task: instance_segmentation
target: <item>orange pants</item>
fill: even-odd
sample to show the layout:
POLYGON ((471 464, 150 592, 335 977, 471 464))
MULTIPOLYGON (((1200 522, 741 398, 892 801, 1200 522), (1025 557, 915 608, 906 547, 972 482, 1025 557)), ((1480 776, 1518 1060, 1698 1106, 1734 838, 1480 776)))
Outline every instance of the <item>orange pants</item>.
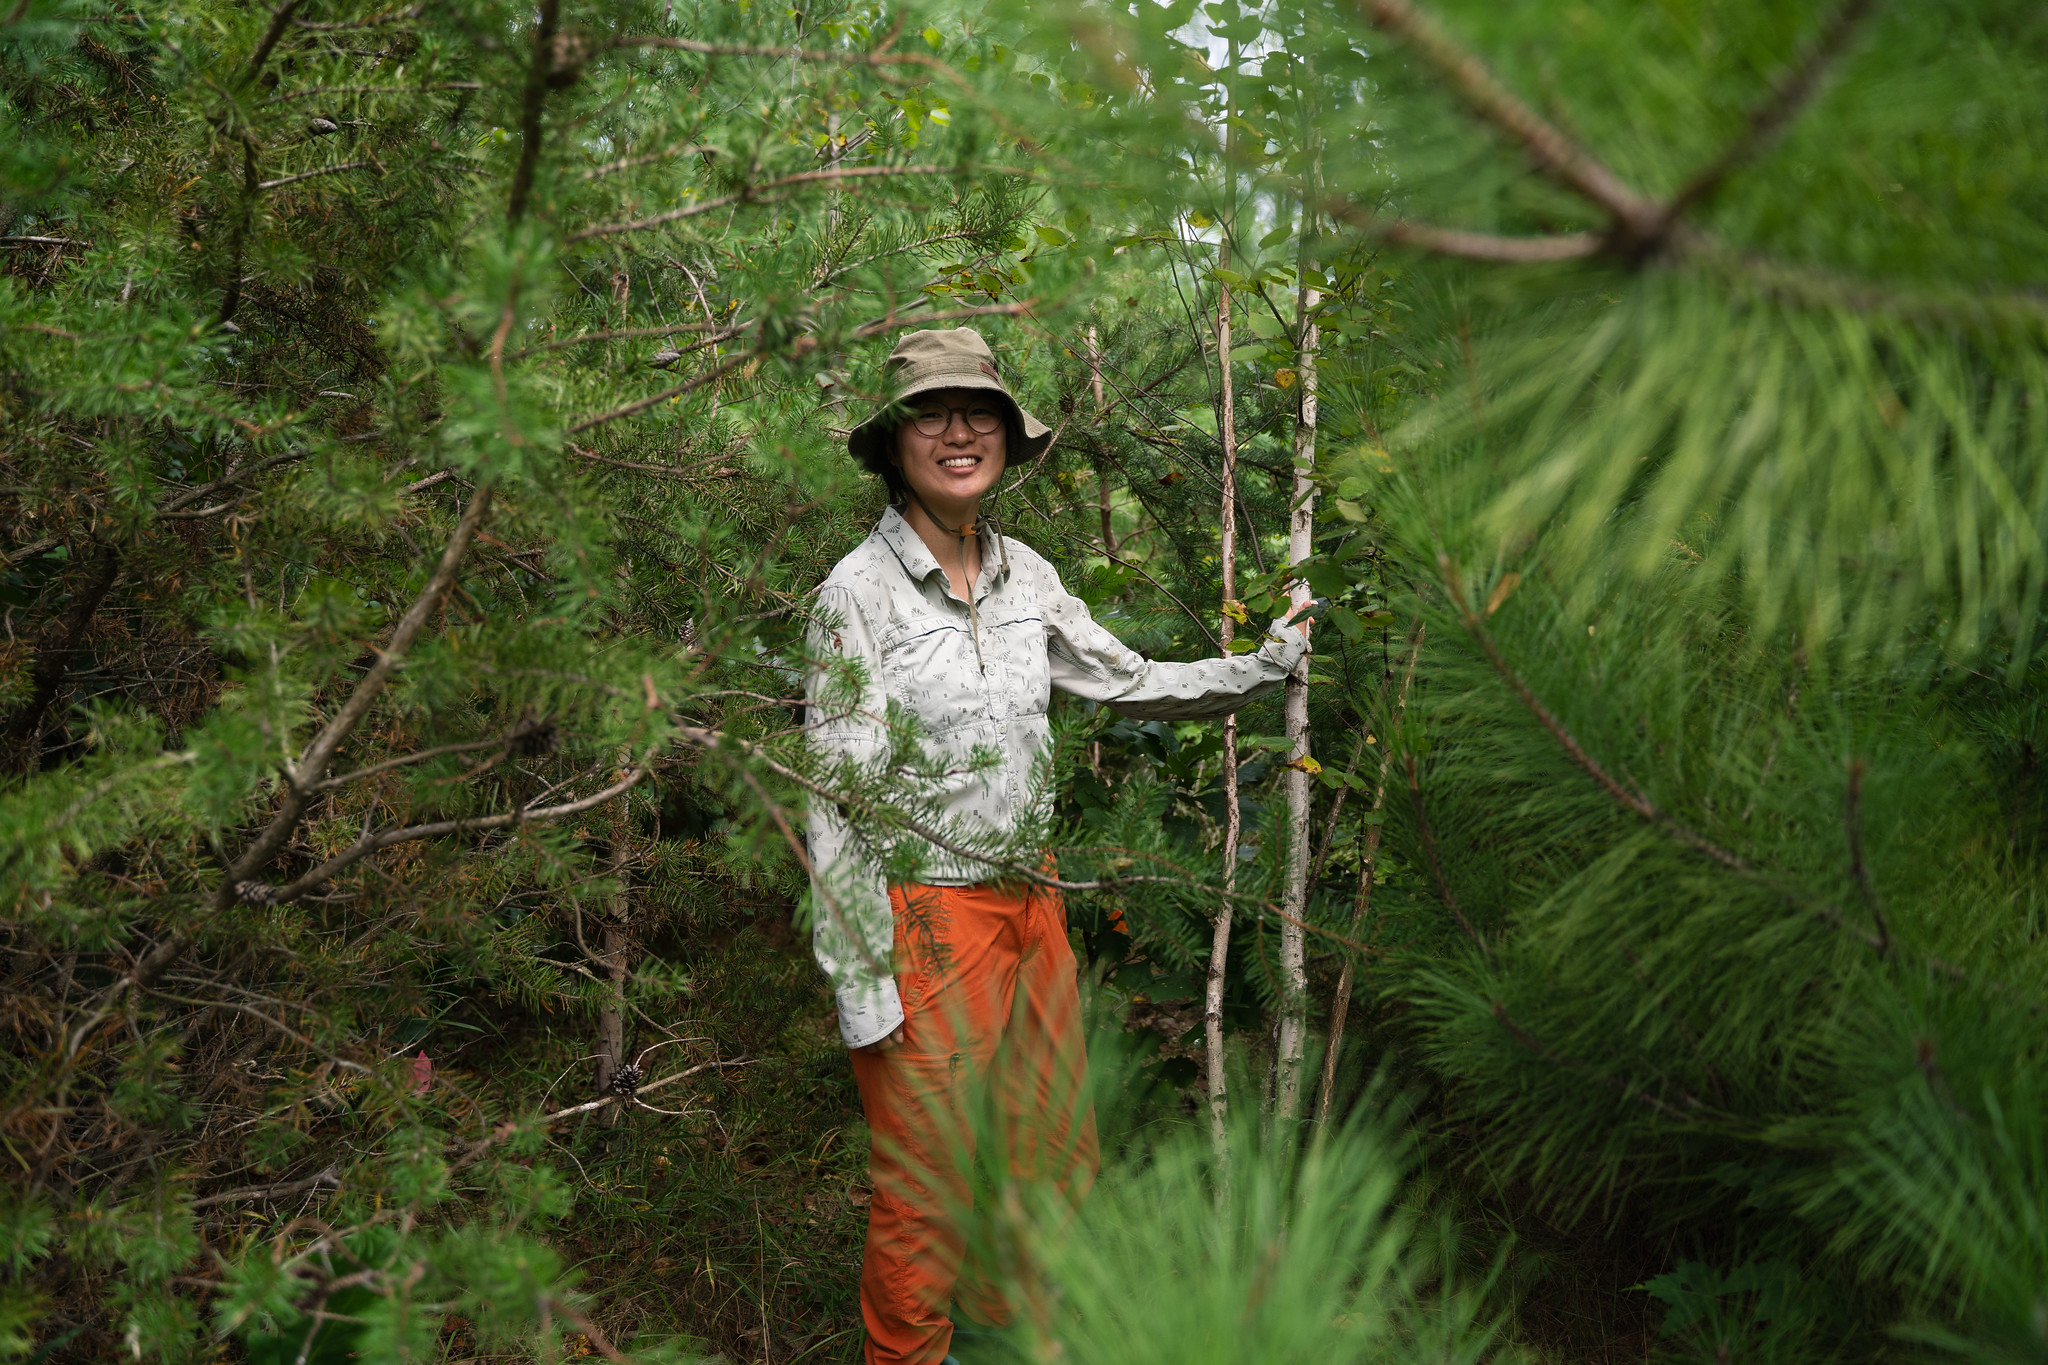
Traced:
POLYGON ((1068 943, 1063 900, 1055 889, 1033 888, 892 886, 899 991, 905 1012, 904 1040, 892 1050, 856 1050, 851 1060, 872 1138, 870 1169, 873 1193, 860 1287, 868 1365, 940 1365, 951 1349, 950 1299, 982 1324, 1005 1326, 1013 1312, 999 1284, 1023 1269, 1003 1238, 978 1237, 971 1254, 976 1155, 1003 1211, 1021 1212, 1017 1182, 1051 1182, 1071 1203, 1080 1201, 1095 1177, 1099 1153, 1086 1073, 1075 959, 1068 943))

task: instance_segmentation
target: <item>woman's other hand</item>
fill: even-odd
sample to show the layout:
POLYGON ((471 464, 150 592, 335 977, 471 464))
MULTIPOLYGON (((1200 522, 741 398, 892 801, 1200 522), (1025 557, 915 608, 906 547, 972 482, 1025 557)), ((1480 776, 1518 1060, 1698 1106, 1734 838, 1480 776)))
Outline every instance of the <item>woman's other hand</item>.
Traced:
POLYGON ((904 1024, 899 1024, 891 1033, 882 1039, 857 1050, 879 1055, 894 1051, 901 1046, 904 1038, 905 1028, 904 1024))

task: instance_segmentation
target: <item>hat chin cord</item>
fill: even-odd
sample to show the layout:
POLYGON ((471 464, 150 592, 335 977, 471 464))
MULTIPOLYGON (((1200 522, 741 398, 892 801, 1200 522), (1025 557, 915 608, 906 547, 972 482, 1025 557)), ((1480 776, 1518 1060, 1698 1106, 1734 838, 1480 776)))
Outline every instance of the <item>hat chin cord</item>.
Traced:
MULTIPOLYGON (((962 527, 951 526, 935 515, 905 478, 904 487, 910 499, 936 527, 956 537, 970 620, 970 630, 979 670, 985 675, 986 669, 979 639, 978 609, 976 602, 975 582, 970 578, 967 557, 967 540, 978 532, 972 518, 962 527)), ((992 511, 983 511, 980 516, 986 521, 997 545, 1002 573, 1008 574, 1007 553, 1003 535, 992 511)))

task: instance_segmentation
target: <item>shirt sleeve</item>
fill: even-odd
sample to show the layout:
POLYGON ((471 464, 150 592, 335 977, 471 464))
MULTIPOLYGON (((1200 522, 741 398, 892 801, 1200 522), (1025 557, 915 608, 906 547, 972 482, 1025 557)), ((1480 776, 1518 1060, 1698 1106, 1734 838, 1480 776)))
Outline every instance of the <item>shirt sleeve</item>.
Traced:
POLYGON ((1051 686, 1102 703, 1121 714, 1138 720, 1207 719, 1225 716, 1280 685, 1309 650, 1301 631, 1274 623, 1255 652, 1183 663, 1152 661, 1130 649, 1091 617, 1086 604, 1067 592, 1047 565, 1042 600, 1047 633, 1051 686))
MULTIPOLYGON (((865 1047, 889 1036, 904 1019, 893 968, 894 920, 886 886, 878 869, 864 857, 837 806, 816 796, 810 802, 808 826, 812 874, 813 954, 835 988, 841 1037, 849 1048, 865 1047)), ((862 682, 857 692, 846 685, 845 670, 815 667, 807 678, 805 715, 808 740, 827 762, 850 760, 865 767, 887 754, 880 650, 855 593, 830 584, 819 596, 817 619, 808 633, 811 657, 822 662, 839 660, 857 664, 862 682)))

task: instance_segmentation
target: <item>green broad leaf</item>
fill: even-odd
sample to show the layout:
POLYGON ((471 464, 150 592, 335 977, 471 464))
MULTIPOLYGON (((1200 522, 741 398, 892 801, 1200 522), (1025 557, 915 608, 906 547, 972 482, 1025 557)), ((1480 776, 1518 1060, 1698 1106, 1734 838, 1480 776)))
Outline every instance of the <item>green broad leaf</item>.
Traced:
POLYGON ((929 46, 936 50, 943 46, 943 37, 937 28, 928 26, 922 30, 920 35, 929 46))
POLYGON ((1263 359, 1267 353, 1267 347, 1262 341, 1233 347, 1229 357, 1232 363, 1248 363, 1263 359))
POLYGON ((1366 627, 1357 614, 1347 608, 1334 606, 1330 610, 1327 617, 1340 631, 1348 639, 1355 641, 1362 640, 1366 632, 1366 627))
MULTIPOLYGON (((1384 824, 1385 816, 1385 811, 1370 811, 1360 816, 1360 823, 1369 826, 1380 826, 1384 824)), ((1359 790, 1366 790, 1368 785, 1363 778, 1355 779, 1359 790)))
POLYGON ((1317 560, 1309 564, 1304 575, 1315 595, 1322 597, 1335 597, 1346 591, 1351 584, 1343 566, 1324 560, 1317 560))
POLYGON ((1249 330, 1255 335, 1266 340, 1275 340, 1288 336, 1288 329, 1279 319, 1266 312, 1254 312, 1246 319, 1249 330))
POLYGON ((1235 289, 1242 289, 1248 287, 1251 283, 1250 278, 1228 268, 1218 267, 1213 269, 1210 273, 1213 278, 1235 289))
POLYGON ((1293 233, 1292 225, 1284 225, 1275 228, 1260 239, 1258 246, 1262 251, 1288 239, 1293 233))
POLYGON ((1332 507, 1344 520, 1355 523, 1367 521, 1368 517, 1367 511, 1355 501, 1342 498, 1332 499, 1332 507))
POLYGON ((1381 610, 1362 614, 1359 618, 1364 625, 1374 628, 1380 628, 1391 624, 1394 619, 1393 613, 1385 610, 1381 610))
POLYGON ((1074 240, 1073 236, 1055 227, 1041 224, 1034 227, 1033 231, 1042 242, 1055 247, 1067 245, 1074 240))
POLYGON ((1228 652, 1234 655, 1246 654, 1255 651, 1260 647, 1262 640, 1258 638, 1238 638, 1230 641, 1226 648, 1228 652))

